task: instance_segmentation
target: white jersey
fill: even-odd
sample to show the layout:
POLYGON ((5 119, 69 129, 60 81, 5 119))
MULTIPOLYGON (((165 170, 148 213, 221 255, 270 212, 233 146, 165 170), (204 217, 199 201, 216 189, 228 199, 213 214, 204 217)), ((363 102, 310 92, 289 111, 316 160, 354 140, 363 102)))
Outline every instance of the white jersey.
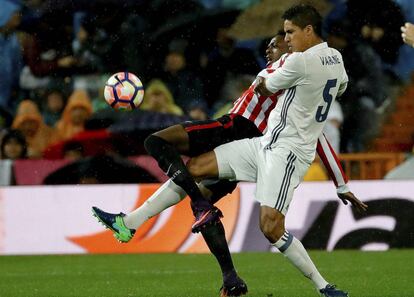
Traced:
POLYGON ((269 115, 268 128, 265 134, 260 140, 265 149, 271 149, 277 147, 284 147, 290 150, 299 158, 308 163, 313 162, 318 137, 320 136, 332 102, 345 91, 348 80, 341 54, 336 50, 327 46, 325 42, 312 47, 305 51, 292 53, 287 57, 283 66, 278 68, 266 78, 266 88, 273 93, 285 89, 276 106, 269 115))

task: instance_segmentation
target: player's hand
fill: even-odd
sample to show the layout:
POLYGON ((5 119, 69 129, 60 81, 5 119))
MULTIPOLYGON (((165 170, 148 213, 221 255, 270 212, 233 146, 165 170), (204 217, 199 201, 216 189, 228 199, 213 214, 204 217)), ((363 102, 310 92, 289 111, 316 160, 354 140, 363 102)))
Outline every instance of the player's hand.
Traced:
POLYGON ((405 23, 405 25, 401 27, 402 37, 403 41, 407 44, 414 47, 414 24, 409 23, 405 23))
POLYGON ((272 94, 266 87, 265 81, 266 83, 266 81, 264 77, 258 76, 257 79, 256 85, 254 89, 254 92, 259 95, 268 96, 272 95, 272 94))
POLYGON ((349 201, 352 205, 352 206, 356 208, 358 212, 363 212, 367 210, 368 206, 357 198, 351 191, 344 193, 338 193, 338 196, 342 201, 345 205, 347 205, 349 201))

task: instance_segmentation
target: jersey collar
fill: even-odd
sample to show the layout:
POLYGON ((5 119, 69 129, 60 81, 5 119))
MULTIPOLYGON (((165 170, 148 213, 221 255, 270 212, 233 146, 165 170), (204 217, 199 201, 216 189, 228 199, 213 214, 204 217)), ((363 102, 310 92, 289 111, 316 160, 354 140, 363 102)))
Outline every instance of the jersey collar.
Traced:
POLYGON ((312 47, 311 47, 305 51, 303 52, 306 53, 310 53, 318 51, 323 49, 328 48, 327 42, 324 42, 320 43, 312 47))

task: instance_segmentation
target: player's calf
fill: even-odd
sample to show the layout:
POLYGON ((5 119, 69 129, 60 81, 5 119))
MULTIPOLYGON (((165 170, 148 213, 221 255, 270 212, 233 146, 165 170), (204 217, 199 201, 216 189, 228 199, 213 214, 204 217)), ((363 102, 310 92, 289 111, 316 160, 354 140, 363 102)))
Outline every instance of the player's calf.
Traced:
POLYGON ((260 228, 265 237, 271 242, 269 243, 274 243, 278 241, 283 235, 285 231, 284 215, 277 210, 273 208, 266 206, 262 206, 260 210, 260 228))

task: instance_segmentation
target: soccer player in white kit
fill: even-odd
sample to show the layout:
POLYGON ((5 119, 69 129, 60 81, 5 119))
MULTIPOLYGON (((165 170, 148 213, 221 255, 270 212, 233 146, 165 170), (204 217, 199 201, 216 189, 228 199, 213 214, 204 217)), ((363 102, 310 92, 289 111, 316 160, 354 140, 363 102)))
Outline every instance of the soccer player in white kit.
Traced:
POLYGON ((284 23, 285 39, 292 53, 286 59, 283 65, 267 76, 259 78, 255 90, 259 94, 268 96, 281 90, 285 90, 274 110, 270 113, 267 132, 261 137, 240 140, 222 145, 210 152, 190 160, 188 167, 191 174, 196 178, 216 177, 230 179, 257 182, 255 197, 261 203, 260 219, 260 227, 266 238, 286 256, 307 278, 311 279, 315 286, 323 296, 348 296, 348 293, 338 290, 321 276, 300 241, 285 229, 285 218, 295 189, 302 180, 314 158, 317 139, 321 133, 331 105, 336 96, 340 96, 345 91, 348 80, 341 54, 336 50, 328 47, 321 37, 321 15, 310 5, 297 5, 287 10, 283 15, 284 23))

